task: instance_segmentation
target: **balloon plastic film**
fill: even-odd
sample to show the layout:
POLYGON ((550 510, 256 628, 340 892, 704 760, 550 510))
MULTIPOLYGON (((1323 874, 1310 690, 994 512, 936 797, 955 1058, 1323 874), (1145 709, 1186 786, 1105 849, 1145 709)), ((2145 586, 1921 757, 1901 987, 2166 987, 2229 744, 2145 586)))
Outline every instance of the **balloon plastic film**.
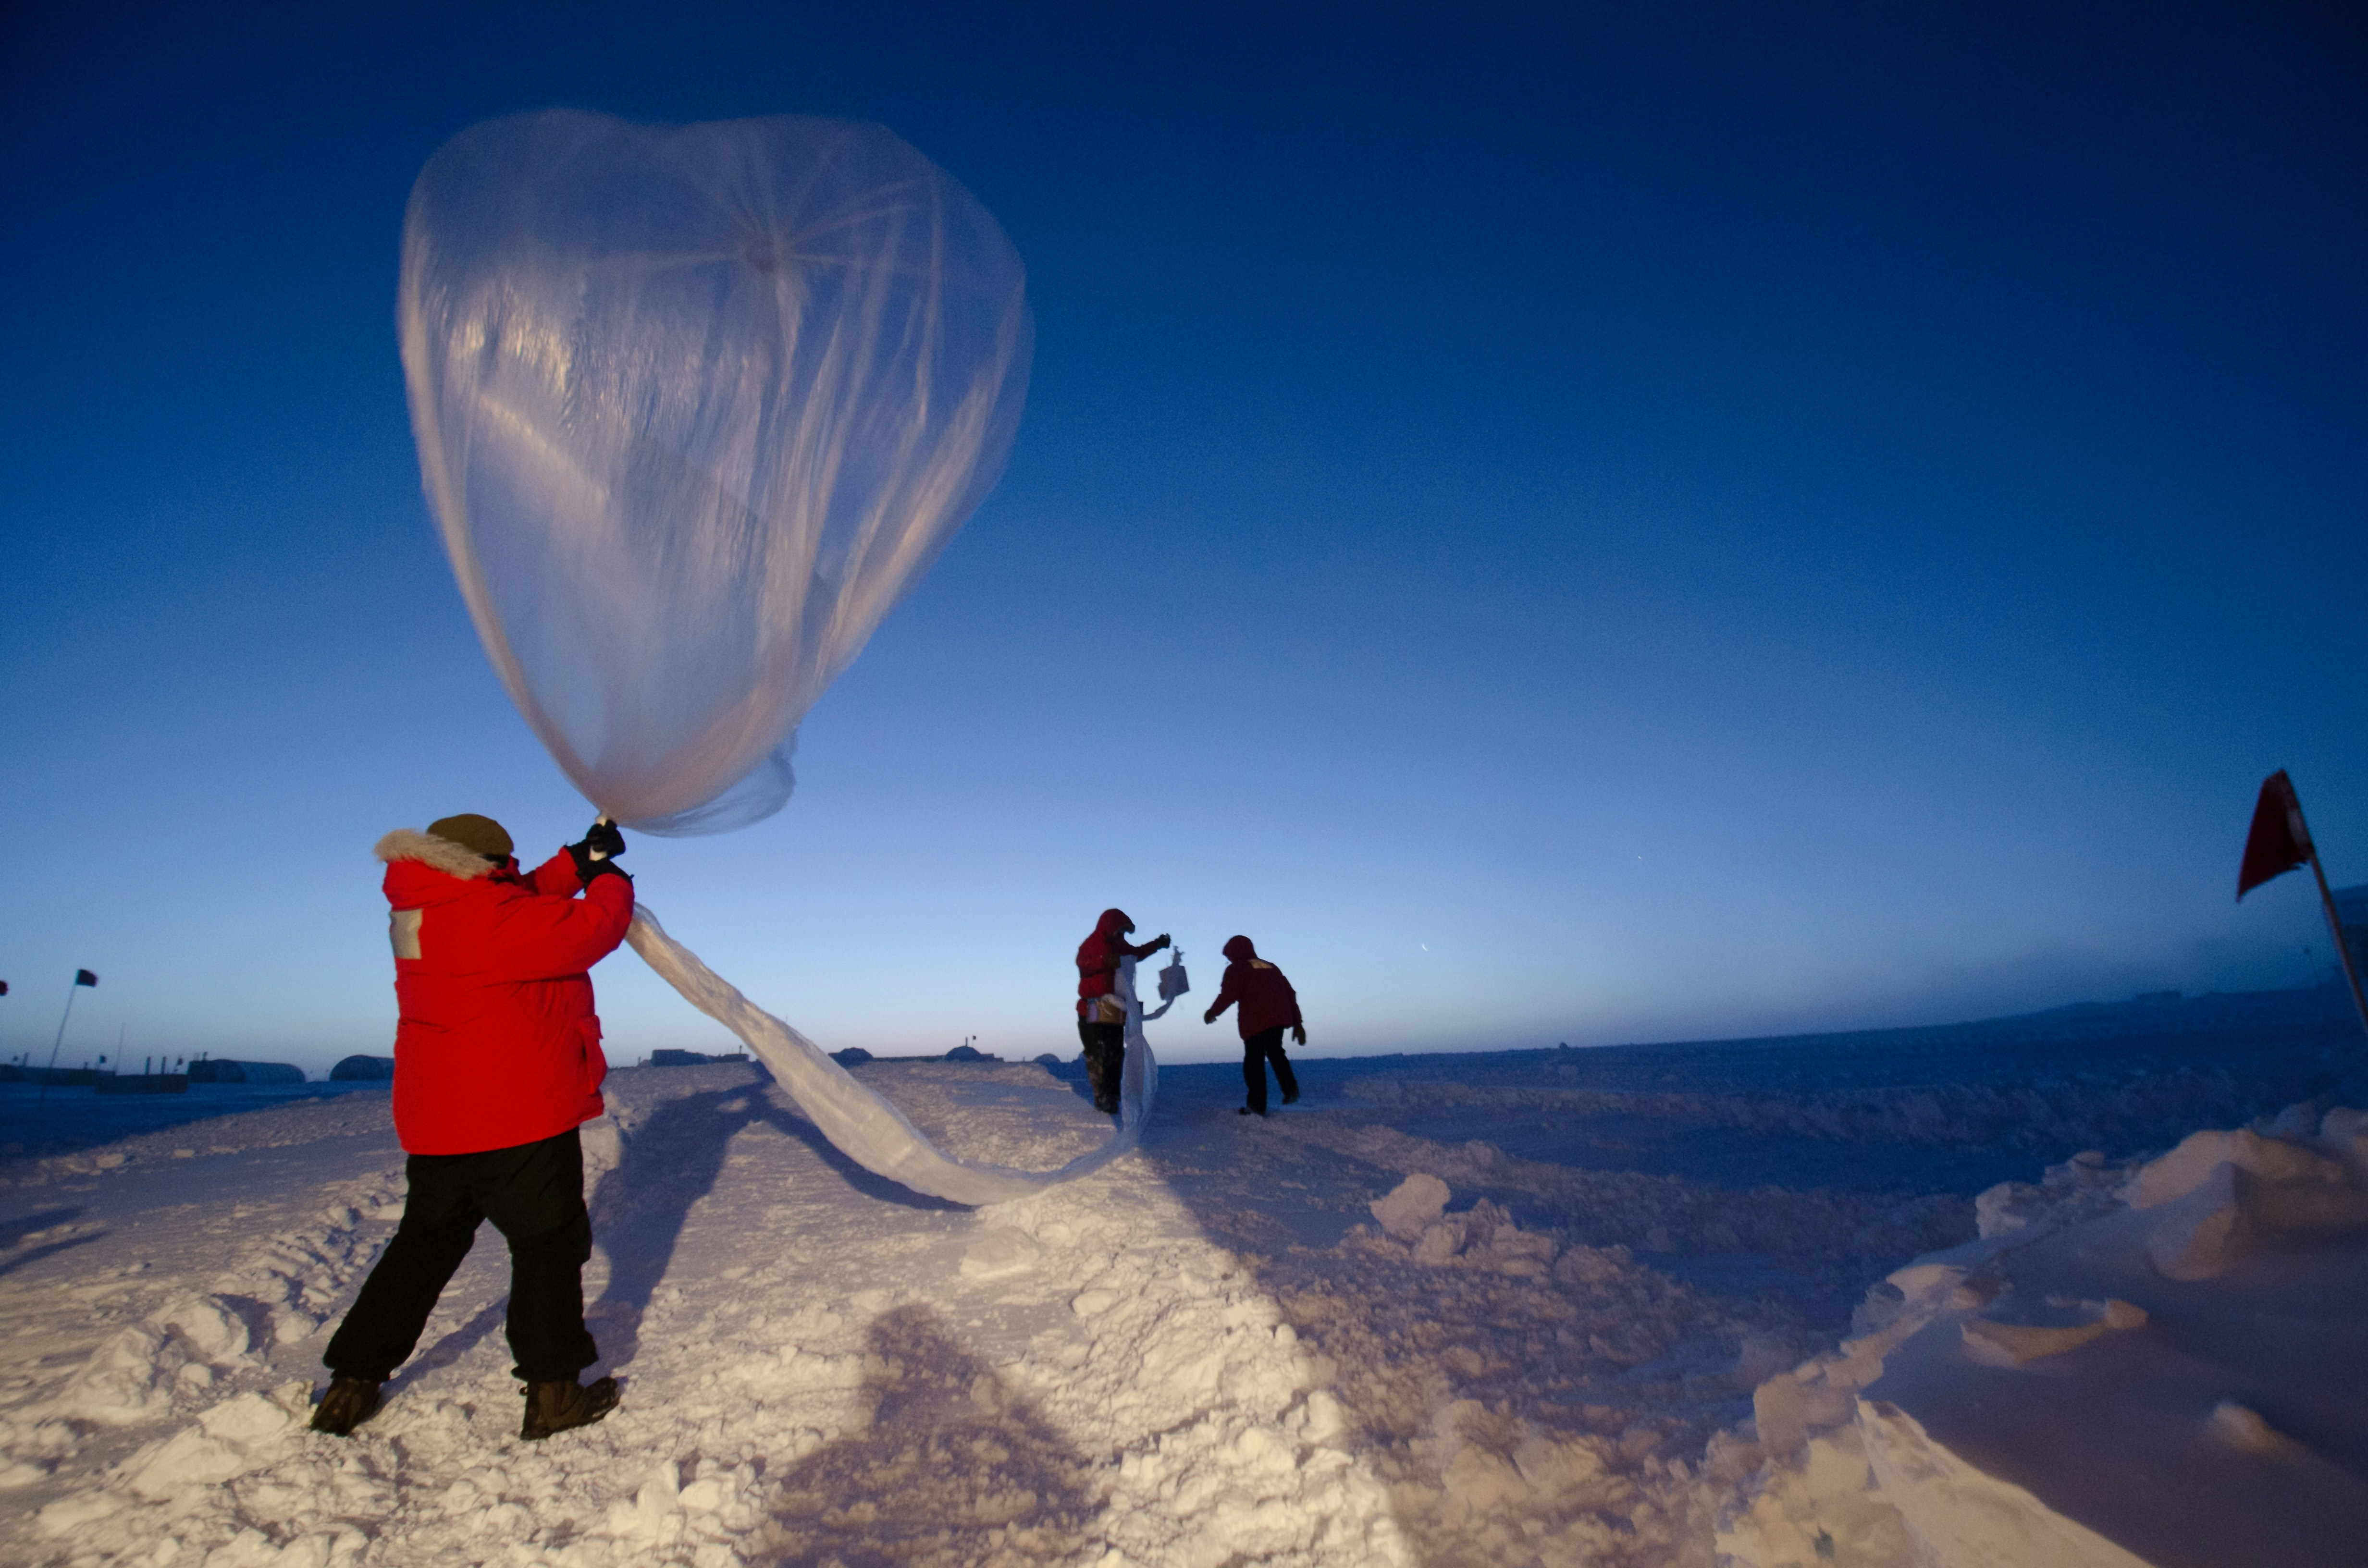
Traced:
POLYGON ((834 1146, 863 1167, 914 1191, 960 1203, 982 1205, 1021 1198, 1089 1173, 1136 1146, 1156 1090, 1156 1067, 1142 1028, 1144 1014, 1127 985, 1128 1012, 1120 1127, 1107 1144, 1053 1171, 1036 1174, 940 1153, 892 1104, 864 1085, 807 1037, 755 1005, 668 935, 650 911, 637 904, 627 938, 636 951, 693 1006, 723 1024, 747 1045, 834 1146))
POLYGON ((585 112, 554 110, 490 121, 455 137, 422 170, 405 214, 397 324, 424 483, 460 587, 492 664, 522 713, 579 790, 625 826, 665 835, 723 832, 777 812, 791 793, 793 729, 985 496, 1007 457, 1023 403, 1033 340, 1020 258, 990 213, 945 173, 882 126, 791 117, 651 128, 585 112))

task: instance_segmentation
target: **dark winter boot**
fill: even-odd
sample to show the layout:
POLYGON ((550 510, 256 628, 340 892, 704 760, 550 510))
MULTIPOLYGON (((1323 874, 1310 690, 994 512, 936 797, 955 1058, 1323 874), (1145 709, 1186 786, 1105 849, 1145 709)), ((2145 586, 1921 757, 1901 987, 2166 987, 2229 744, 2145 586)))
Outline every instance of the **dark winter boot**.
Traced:
POLYGON ((573 1381, 531 1382, 527 1386, 521 1439, 541 1440, 555 1433, 593 1424, 604 1418, 619 1403, 619 1387, 614 1377, 604 1377, 588 1385, 580 1386, 573 1381))
POLYGON ((1102 1114, 1115 1114, 1120 1110, 1119 1068, 1106 1044, 1097 1042, 1087 1048, 1087 1060, 1088 1082, 1096 1109, 1102 1114))
POLYGON ((381 1380, 336 1375, 314 1410, 310 1425, 313 1431, 345 1437, 376 1412, 381 1403, 381 1380))

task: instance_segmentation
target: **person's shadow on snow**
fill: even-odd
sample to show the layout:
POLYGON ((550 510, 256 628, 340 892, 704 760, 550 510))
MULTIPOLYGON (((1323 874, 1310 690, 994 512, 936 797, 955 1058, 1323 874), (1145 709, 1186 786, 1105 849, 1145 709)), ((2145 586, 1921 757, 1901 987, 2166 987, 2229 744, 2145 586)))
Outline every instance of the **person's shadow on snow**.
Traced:
POLYGON ((641 1324, 671 1261, 690 1208, 715 1187, 734 1135, 761 1121, 804 1145, 866 1199, 906 1208, 961 1211, 964 1207, 920 1195, 865 1170, 838 1151, 803 1116, 769 1103, 767 1079, 753 1083, 666 1101, 623 1136, 621 1163, 600 1177, 589 1203, 595 1241, 609 1259, 609 1275, 598 1300, 587 1306, 586 1320, 608 1369, 625 1368, 637 1355, 641 1324))
POLYGON ((890 1568, 916 1562, 1066 1561, 1085 1545, 1099 1507, 1087 1460, 1025 1399, 958 1343, 928 1308, 915 1303, 883 1313, 868 1329, 865 1379, 851 1429, 780 1474, 769 1517, 754 1544, 753 1560, 780 1564, 837 1563, 846 1568, 890 1568))

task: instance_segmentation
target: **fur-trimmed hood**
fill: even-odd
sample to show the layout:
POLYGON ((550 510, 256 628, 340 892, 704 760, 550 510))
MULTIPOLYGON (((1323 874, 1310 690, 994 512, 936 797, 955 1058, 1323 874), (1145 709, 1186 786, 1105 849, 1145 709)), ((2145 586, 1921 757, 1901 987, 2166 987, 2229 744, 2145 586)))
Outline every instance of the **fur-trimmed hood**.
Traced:
POLYGON ((472 880, 491 874, 497 869, 495 864, 468 847, 418 830, 398 829, 386 834, 375 846, 375 858, 391 865, 402 861, 416 861, 456 878, 472 880))

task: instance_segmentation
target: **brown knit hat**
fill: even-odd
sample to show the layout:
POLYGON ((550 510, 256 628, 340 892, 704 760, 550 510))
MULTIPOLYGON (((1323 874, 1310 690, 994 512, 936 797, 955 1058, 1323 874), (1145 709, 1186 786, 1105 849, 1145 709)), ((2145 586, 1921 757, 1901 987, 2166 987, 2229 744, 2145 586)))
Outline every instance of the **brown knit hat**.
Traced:
POLYGON ((491 860, 498 862, 511 856, 515 847, 511 837, 498 823, 488 817, 474 813, 462 813, 443 818, 430 824, 427 831, 432 835, 463 846, 491 860))

